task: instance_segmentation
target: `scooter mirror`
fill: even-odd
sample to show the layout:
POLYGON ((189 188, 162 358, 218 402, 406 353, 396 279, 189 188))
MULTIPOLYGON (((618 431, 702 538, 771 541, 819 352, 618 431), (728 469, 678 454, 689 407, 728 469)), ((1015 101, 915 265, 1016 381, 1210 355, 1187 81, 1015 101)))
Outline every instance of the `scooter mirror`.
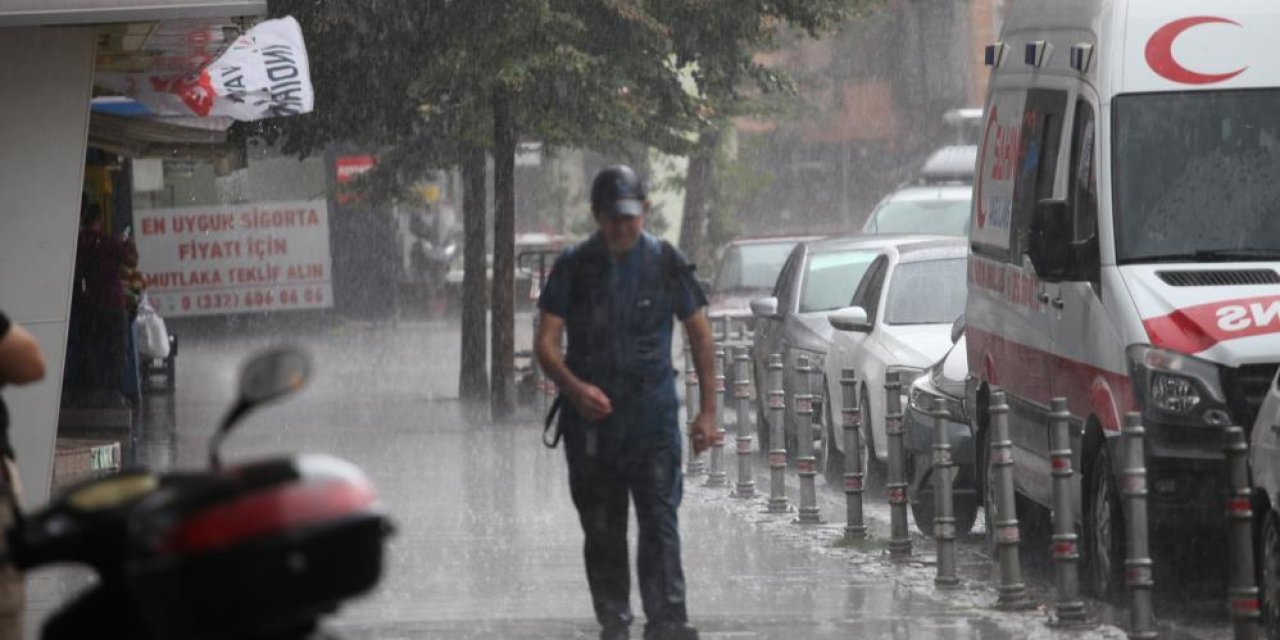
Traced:
POLYGON ((310 367, 307 357, 301 352, 295 349, 286 347, 258 354, 245 364, 241 374, 240 401, 252 407, 292 393, 304 386, 309 377, 310 367))
POLYGON ((309 359, 302 351, 291 347, 282 347, 258 353, 243 366, 241 373, 239 397, 210 441, 209 448, 210 466, 215 469, 220 467, 219 451, 221 443, 237 422, 250 411, 260 405, 282 397, 300 389, 309 380, 310 366, 309 359))

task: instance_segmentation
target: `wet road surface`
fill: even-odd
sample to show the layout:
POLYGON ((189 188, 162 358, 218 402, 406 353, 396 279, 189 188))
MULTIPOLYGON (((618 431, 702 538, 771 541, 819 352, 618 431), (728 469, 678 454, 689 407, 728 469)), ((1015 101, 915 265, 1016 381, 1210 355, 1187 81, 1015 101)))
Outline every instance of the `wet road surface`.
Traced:
MULTIPOLYGON (((328 625, 347 638, 591 638, 596 636, 581 559, 581 534, 569 496, 562 451, 543 448, 540 421, 532 411, 516 423, 496 425, 467 415, 456 398, 459 331, 456 322, 441 320, 383 324, 241 323, 228 327, 205 323, 174 327, 183 337, 175 397, 148 397, 125 459, 157 469, 202 467, 208 437, 229 404, 239 363, 256 349, 288 340, 312 353, 315 379, 304 392, 250 416, 228 440, 223 459, 229 462, 296 452, 324 452, 350 460, 368 472, 395 524, 383 582, 375 592, 346 606, 328 625)), ((943 593, 933 589, 932 541, 914 533, 915 559, 898 565, 887 560, 888 508, 882 501, 867 504, 872 541, 852 547, 841 543, 845 496, 834 487, 819 486, 820 506, 829 524, 800 527, 789 516, 764 514, 766 498, 732 499, 727 488, 706 488, 702 477, 689 477, 681 516, 690 616, 706 638, 798 638, 991 639, 1037 637, 1122 638, 1123 612, 1091 603, 1093 618, 1112 621, 1087 632, 1065 633, 1047 629, 1047 608, 1020 613, 998 612, 990 562, 981 550, 981 532, 963 537, 960 556, 961 590, 943 593)), ((1157 611, 1177 613, 1176 628, 1164 625, 1167 638, 1227 638, 1227 620, 1209 593, 1157 611)), ((93 578, 80 569, 55 569, 30 576, 29 628, 93 578)), ((1028 584, 1038 602, 1052 603, 1049 568, 1028 567, 1028 584)), ((528 344, 528 316, 518 319, 517 348, 528 344)), ((757 458, 756 487, 767 489, 767 467, 757 458)), ((794 474, 788 479, 791 500, 797 495, 794 474)))

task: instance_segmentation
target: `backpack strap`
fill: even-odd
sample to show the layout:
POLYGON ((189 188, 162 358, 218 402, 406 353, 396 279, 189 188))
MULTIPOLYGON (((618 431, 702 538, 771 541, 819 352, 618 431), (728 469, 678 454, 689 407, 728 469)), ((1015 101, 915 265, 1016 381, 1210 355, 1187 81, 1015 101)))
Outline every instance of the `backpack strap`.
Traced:
POLYGON ((553 449, 557 447, 562 437, 562 431, 558 420, 556 419, 565 399, 563 394, 557 394, 546 415, 544 425, 544 430, 542 438, 544 446, 548 448, 553 449))

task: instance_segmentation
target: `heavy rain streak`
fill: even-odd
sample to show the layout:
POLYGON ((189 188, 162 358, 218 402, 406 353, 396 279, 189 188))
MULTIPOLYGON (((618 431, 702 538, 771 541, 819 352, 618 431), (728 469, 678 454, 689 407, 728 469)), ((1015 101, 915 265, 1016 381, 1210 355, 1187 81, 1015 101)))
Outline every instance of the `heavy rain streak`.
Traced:
POLYGON ((0 9, 0 440, 0 638, 562 638, 729 639, 1280 638, 1280 85, 1274 45, 1280 10, 1245 0, 792 0, 784 3, 725 0, 17 0, 0 9))

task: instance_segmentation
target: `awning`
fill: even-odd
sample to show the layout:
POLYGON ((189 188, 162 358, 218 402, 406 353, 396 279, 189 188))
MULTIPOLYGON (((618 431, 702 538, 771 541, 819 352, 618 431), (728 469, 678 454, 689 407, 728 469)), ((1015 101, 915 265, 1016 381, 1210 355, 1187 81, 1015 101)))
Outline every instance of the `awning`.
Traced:
POLYGON ((238 151, 227 140, 226 129, 230 124, 230 118, 190 118, 175 122, 159 119, 131 117, 93 111, 90 116, 89 145, 114 154, 135 158, 154 157, 215 160, 238 151))
POLYGON ((5 0, 0 8, 0 27, 147 22, 265 15, 267 11, 267 0, 5 0))

